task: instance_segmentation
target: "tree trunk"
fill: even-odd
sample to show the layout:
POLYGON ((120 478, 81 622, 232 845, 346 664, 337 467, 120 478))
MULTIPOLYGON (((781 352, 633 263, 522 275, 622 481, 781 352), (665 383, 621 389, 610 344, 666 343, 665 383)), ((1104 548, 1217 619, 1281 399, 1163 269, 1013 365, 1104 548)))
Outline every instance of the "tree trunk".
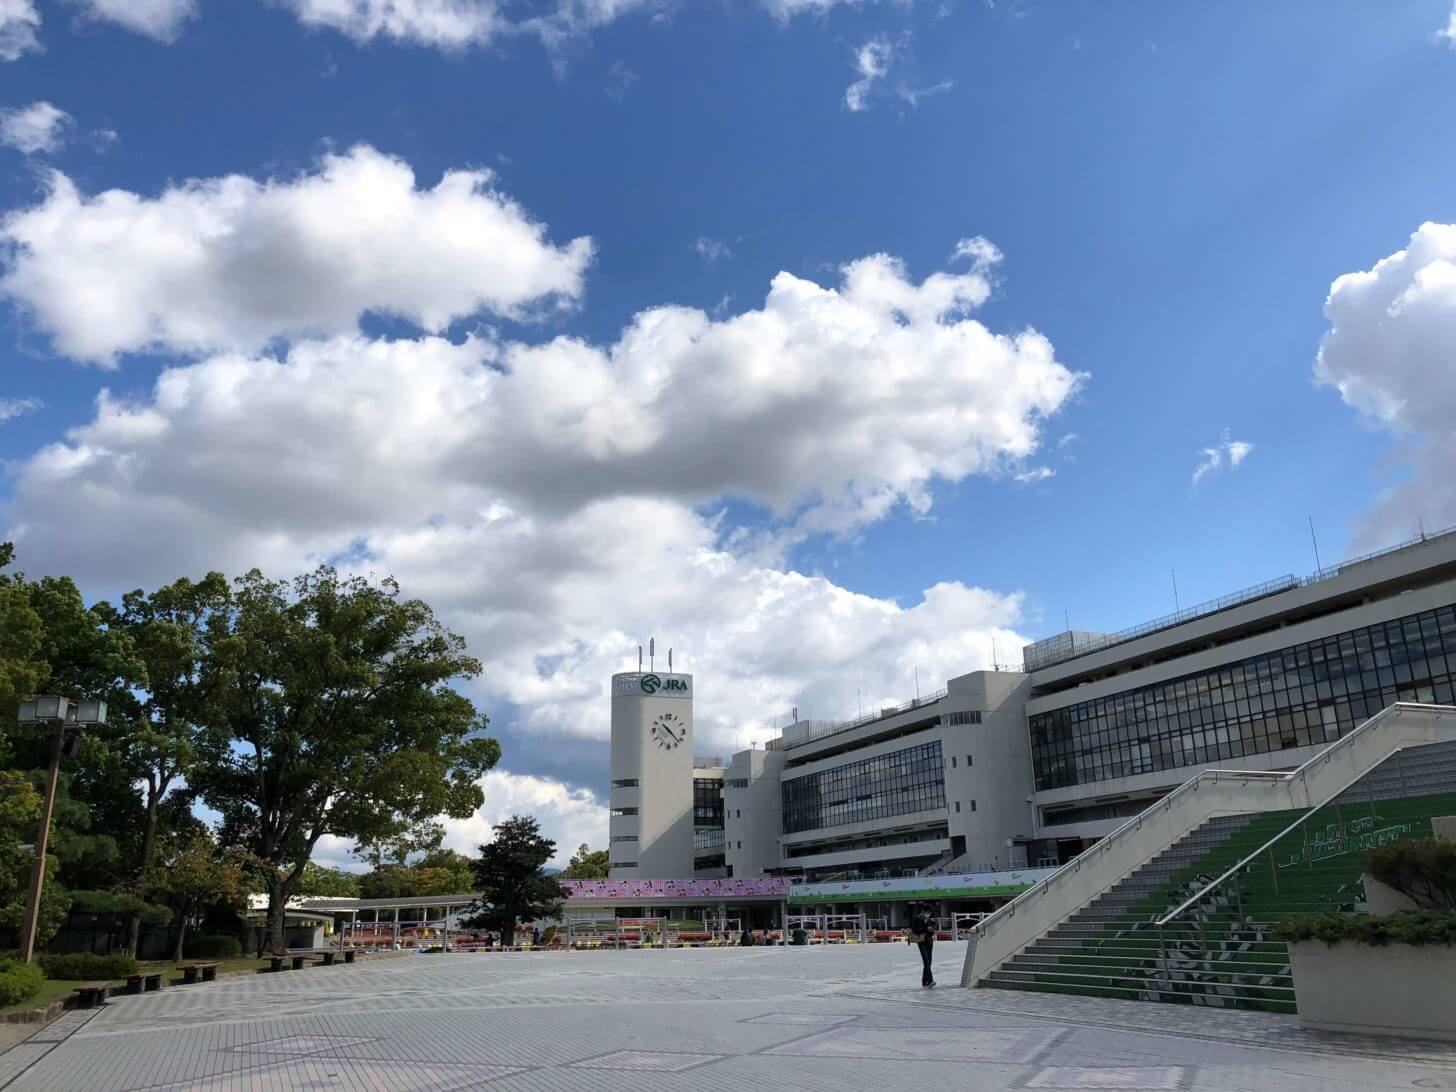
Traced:
POLYGON ((265 954, 280 955, 286 954, 287 950, 285 927, 286 923, 285 906, 286 902, 282 880, 275 875, 268 878, 267 940, 264 947, 265 954))
POLYGON ((178 931, 174 955, 174 962, 181 963, 184 957, 184 937, 187 925, 187 915, 185 910, 178 915, 178 931))
MULTIPOLYGON (((138 896, 141 897, 140 882, 145 877, 150 864, 155 844, 159 795, 149 784, 145 823, 139 872, 138 896)), ((126 953, 133 959, 137 958, 141 918, 140 912, 129 915, 126 949, 126 953)))
POLYGON ((513 946, 516 927, 516 921, 515 917, 510 917, 502 927, 501 931, 502 939, 502 946, 507 947, 513 946))

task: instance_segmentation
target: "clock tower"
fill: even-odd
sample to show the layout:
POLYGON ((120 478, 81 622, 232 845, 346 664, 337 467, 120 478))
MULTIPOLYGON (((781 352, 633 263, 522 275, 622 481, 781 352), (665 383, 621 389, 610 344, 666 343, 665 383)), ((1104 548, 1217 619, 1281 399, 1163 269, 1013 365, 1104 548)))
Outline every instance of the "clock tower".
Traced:
POLYGON ((694 872, 693 729, 692 675, 638 671, 613 675, 611 706, 610 878, 615 879, 691 878, 694 872))

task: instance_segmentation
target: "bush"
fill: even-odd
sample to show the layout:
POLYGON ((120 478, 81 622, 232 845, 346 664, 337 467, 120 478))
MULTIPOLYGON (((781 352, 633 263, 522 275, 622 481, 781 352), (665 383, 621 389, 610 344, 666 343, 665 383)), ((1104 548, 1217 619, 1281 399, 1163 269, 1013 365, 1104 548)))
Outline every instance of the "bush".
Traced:
POLYGON ((0 961, 0 1008, 24 1001, 33 996, 45 978, 43 971, 39 966, 13 961, 0 961))
POLYGON ((1337 914, 1303 915, 1276 923, 1276 934, 1279 939, 1289 942, 1319 940, 1331 945, 1347 942, 1378 946, 1400 944, 1416 946, 1456 944, 1456 912, 1421 911, 1379 916, 1360 914, 1337 914))
POLYGON ((59 980, 75 981, 120 979, 138 972, 137 961, 125 955, 102 956, 90 953, 74 953, 62 955, 45 954, 39 957, 39 962, 47 977, 59 980))
POLYGON ((241 942, 237 937, 229 935, 200 935, 186 939, 184 945, 184 953, 187 959, 221 959, 236 958, 241 955, 241 942))
POLYGON ((1420 907, 1431 910, 1456 910, 1456 840, 1432 839, 1407 839, 1367 851, 1362 857, 1363 866, 1370 875, 1412 899, 1420 907))

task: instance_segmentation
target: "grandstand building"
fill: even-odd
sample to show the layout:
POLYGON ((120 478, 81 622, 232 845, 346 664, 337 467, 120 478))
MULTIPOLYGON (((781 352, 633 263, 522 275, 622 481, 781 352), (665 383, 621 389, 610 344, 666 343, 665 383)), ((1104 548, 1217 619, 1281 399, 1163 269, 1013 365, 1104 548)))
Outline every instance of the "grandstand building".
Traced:
POLYGON ((1026 647, 1022 671, 976 671, 950 679, 942 690, 847 722, 799 721, 763 748, 739 752, 728 761, 687 759, 691 750, 642 745, 658 712, 623 714, 620 762, 618 700, 640 675, 613 677, 612 878, 778 876, 806 884, 897 880, 961 876, 1053 867, 1073 858, 1204 769, 1291 770, 1394 702, 1451 703, 1456 666, 1456 534, 1448 531, 1298 578, 1287 576, 1119 633, 1065 632, 1026 647), (652 858, 646 826, 628 831, 626 808, 678 814, 677 848, 652 858), (637 833, 639 850, 630 859, 618 834, 637 833))

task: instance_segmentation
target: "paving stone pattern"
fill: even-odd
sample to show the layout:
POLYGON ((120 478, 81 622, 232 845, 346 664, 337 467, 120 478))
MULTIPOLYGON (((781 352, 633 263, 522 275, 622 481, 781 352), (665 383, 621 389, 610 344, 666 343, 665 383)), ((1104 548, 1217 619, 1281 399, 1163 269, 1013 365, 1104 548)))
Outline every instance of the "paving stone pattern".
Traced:
MULTIPOLYGON (((96 1013, 73 1013, 0 1055, 0 1090, 7 1092, 353 1092, 449 1092, 455 1090, 602 1092, 757 1092, 789 1090, 912 1089, 1294 1092, 1456 1088, 1456 1045, 1305 1032, 1294 1017, 1057 995, 917 987, 920 961, 913 947, 887 945, 503 955, 432 955, 242 978, 117 999, 96 1013)), ((937 976, 951 981, 964 956, 964 944, 937 945, 937 976)))

